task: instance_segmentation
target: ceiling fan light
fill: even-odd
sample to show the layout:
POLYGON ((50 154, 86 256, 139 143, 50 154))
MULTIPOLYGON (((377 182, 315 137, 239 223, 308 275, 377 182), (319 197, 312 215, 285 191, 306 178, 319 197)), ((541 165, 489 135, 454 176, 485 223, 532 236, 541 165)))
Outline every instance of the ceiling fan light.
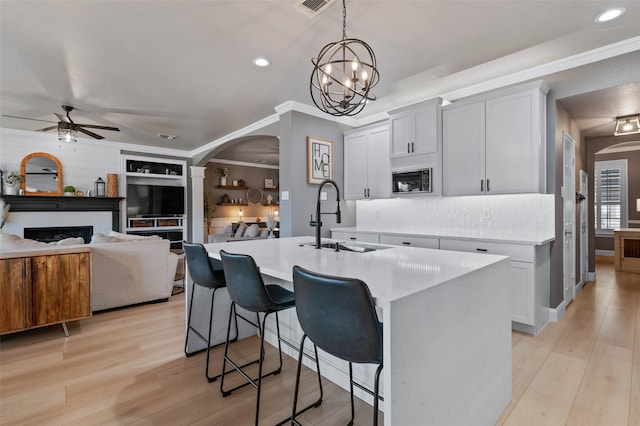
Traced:
POLYGON ((640 133, 640 115, 629 115, 631 116, 618 117, 616 120, 616 126, 614 134, 616 136, 635 134, 640 133))
POLYGON ((62 122, 58 122, 58 141, 68 143, 73 143, 77 142, 77 131, 73 124, 62 122))

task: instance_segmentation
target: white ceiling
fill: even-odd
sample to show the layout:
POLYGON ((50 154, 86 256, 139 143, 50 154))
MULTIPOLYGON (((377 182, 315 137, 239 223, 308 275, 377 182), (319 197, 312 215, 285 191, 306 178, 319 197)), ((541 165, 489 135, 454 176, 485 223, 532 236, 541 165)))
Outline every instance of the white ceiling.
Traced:
MULTIPOLYGON (((342 38, 342 12, 339 0, 314 19, 293 10, 294 0, 126 1, 1 1, 0 6, 0 105, 1 114, 29 118, 33 120, 2 117, 0 127, 33 130, 50 125, 36 120, 57 121, 53 113, 62 113, 62 103, 76 107, 71 116, 76 122, 120 127, 121 132, 99 131, 107 140, 191 151, 275 113, 274 107, 290 100, 312 106, 309 91, 310 61, 326 43, 342 38), (252 58, 265 55, 273 64, 264 70, 252 66, 252 58), (158 133, 178 136, 171 141, 155 137, 158 133)), ((379 99, 366 107, 359 117, 446 93, 640 35, 640 1, 593 0, 481 0, 402 1, 351 0, 347 2, 347 36, 366 40, 376 53, 381 79, 375 91, 379 99), (627 13, 617 20, 606 24, 594 24, 594 16, 613 5, 626 7, 627 13)))

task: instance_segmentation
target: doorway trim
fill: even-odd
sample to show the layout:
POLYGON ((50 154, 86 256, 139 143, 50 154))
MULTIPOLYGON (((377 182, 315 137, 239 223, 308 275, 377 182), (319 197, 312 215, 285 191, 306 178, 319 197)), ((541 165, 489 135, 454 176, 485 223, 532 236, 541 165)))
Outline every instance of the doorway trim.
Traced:
POLYGON ((566 307, 575 298, 576 276, 575 268, 576 262, 576 250, 575 237, 576 233, 575 196, 575 143, 573 139, 567 132, 562 131, 563 157, 563 184, 562 186, 563 214, 563 282, 564 302, 566 307))

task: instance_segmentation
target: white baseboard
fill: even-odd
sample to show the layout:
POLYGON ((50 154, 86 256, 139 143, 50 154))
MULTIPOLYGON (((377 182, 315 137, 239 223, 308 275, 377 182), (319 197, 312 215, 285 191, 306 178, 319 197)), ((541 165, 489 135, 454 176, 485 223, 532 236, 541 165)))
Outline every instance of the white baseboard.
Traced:
POLYGON ((596 281, 596 272, 588 272, 587 278, 589 282, 590 280, 591 282, 596 281))
POLYGON ((549 321, 554 322, 559 322, 565 314, 566 312, 566 301, 563 300, 556 308, 547 308, 549 317, 549 321))
POLYGON ((615 252, 611 250, 595 250, 595 254, 599 256, 609 256, 613 257, 615 254, 615 252))

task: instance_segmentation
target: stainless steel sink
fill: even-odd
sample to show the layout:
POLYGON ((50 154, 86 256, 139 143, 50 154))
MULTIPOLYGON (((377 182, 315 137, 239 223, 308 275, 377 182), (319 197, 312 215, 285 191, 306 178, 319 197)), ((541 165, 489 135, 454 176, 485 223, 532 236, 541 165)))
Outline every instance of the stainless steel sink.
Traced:
MULTIPOLYGON (((392 248, 389 246, 384 246, 365 244, 361 243, 343 242, 321 242, 321 248, 334 250, 335 251, 347 251, 361 253, 365 253, 385 249, 392 248)), ((310 246, 315 246, 315 243, 312 242, 304 244, 310 246)))

